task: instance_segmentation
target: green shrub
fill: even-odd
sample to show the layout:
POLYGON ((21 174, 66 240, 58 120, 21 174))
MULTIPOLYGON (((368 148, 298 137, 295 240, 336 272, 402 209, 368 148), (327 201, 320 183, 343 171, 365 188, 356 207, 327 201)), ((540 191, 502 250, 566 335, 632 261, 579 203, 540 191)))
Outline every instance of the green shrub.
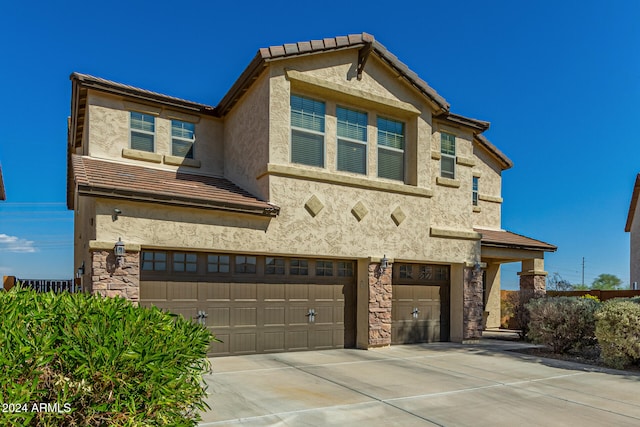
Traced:
POLYGON ((208 407, 204 401, 206 390, 201 375, 209 369, 206 352, 212 337, 204 328, 185 319, 167 314, 155 308, 140 308, 121 298, 106 298, 81 294, 40 293, 15 287, 10 292, 0 292, 0 383, 1 403, 25 404, 26 412, 3 413, 4 425, 23 426, 103 426, 107 425, 128 426, 194 426, 200 418, 198 411, 208 407), (33 404, 50 404, 45 411, 33 411, 33 404))
POLYGON ((549 297, 531 300, 526 306, 530 315, 528 337, 533 341, 550 347, 554 353, 564 353, 573 349, 578 349, 595 344, 595 315, 600 303, 590 298, 564 297, 549 297))
POLYGON ((601 349, 602 358, 607 365, 620 369, 631 364, 640 362, 640 304, 627 300, 616 299, 605 302, 596 316, 596 336, 601 349))

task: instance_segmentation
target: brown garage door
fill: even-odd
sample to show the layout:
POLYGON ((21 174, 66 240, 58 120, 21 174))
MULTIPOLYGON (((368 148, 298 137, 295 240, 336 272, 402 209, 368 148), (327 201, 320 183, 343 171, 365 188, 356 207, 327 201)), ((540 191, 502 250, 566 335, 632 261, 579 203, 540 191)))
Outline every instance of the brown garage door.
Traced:
POLYGON ((145 257, 157 263, 158 252, 146 251, 142 256, 141 304, 156 306, 205 324, 222 342, 211 344, 210 355, 229 355, 351 347, 355 346, 355 281, 352 261, 314 260, 219 254, 183 254, 176 252, 161 252, 160 259, 166 259, 166 265, 158 266, 170 270, 160 274, 161 270, 148 270, 153 266, 148 259, 145 271, 145 257), (191 259, 193 266, 182 265, 187 258, 191 259))
POLYGON ((394 274, 392 292, 392 344, 401 344, 445 341, 449 341, 449 266, 444 266, 417 264, 393 264, 394 274))

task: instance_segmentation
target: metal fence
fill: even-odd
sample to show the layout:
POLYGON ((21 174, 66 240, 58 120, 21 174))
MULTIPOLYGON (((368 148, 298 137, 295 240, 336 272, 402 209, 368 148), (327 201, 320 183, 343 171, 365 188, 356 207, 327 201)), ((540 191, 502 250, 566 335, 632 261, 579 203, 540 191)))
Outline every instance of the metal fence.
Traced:
POLYGON ((3 282, 4 289, 9 289, 18 283, 20 283, 22 287, 30 288, 38 292, 55 292, 53 293, 67 292, 74 293, 82 291, 80 284, 74 280, 61 280, 39 279, 22 279, 11 276, 5 276, 3 282))

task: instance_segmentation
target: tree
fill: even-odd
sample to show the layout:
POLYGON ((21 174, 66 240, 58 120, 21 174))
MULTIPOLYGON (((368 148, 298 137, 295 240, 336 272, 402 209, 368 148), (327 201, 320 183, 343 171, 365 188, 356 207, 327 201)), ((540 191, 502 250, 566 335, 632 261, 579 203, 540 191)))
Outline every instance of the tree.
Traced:
POLYGON ((547 290, 560 291, 570 291, 574 289, 574 286, 570 284, 570 282, 562 278, 560 274, 555 272, 550 276, 548 276, 547 281, 547 290))
POLYGON ((594 280, 592 284, 592 289, 603 290, 614 290, 621 289, 622 285, 622 280, 616 276, 612 274, 603 274, 598 275, 594 280))

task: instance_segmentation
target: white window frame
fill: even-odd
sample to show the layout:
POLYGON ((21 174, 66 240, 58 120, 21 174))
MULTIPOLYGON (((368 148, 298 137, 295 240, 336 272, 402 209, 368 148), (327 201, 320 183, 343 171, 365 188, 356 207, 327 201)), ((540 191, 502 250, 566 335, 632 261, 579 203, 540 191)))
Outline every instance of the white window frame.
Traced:
MULTIPOLYGON (((441 151, 440 149, 441 155, 441 162, 440 160, 441 165, 440 176, 444 178, 451 179, 456 179, 456 154, 457 148, 456 137, 454 134, 443 132, 441 132, 441 151), (453 137, 454 149, 454 154, 452 155, 444 152, 442 143, 444 134, 453 137), (442 159, 447 158, 453 159, 452 160, 453 169, 452 174, 454 176, 444 176, 445 171, 443 171, 443 163, 442 159)), ((446 171, 447 175, 450 172, 446 171)))
POLYGON ((406 123, 402 121, 383 116, 377 116, 376 121, 376 135, 379 135, 380 130, 379 127, 379 120, 384 120, 403 124, 402 125, 403 133, 403 139, 404 147, 403 149, 399 149, 385 145, 379 144, 379 137, 377 137, 378 142, 377 144, 378 152, 379 154, 379 150, 387 150, 393 152, 402 153, 402 178, 397 180, 392 178, 380 177, 380 155, 378 154, 378 166, 377 177, 385 179, 392 179, 395 181, 399 181, 404 182, 406 175, 406 148, 407 144, 406 129, 406 123))
POLYGON ((475 176, 473 177, 472 178, 472 202, 473 206, 478 206, 479 196, 479 177, 475 176))
POLYGON ((174 148, 173 141, 177 140, 191 143, 191 157, 185 156, 185 158, 194 159, 195 157, 195 152, 196 130, 195 132, 196 125, 190 122, 178 120, 171 120, 171 149, 172 155, 177 156, 174 152, 174 148), (178 136, 173 135, 173 123, 188 124, 193 126, 193 138, 186 138, 178 136))
POLYGON ((368 122, 369 116, 367 112, 360 111, 355 109, 340 106, 336 106, 336 168, 338 171, 345 172, 355 173, 359 175, 368 175, 368 161, 369 157, 368 152, 368 122), (365 115, 366 120, 365 129, 365 140, 363 141, 347 137, 339 136, 338 133, 338 109, 341 109, 351 111, 365 115), (340 169, 339 168, 340 146, 340 140, 350 142, 357 143, 364 146, 364 151, 365 155, 364 164, 365 168, 364 172, 358 172, 340 169))
POLYGON ((132 133, 135 132, 152 136, 153 151, 147 151, 149 152, 155 153, 156 147, 156 117, 153 115, 136 111, 129 111, 129 148, 134 149, 141 151, 145 151, 147 150, 141 150, 132 146, 132 133), (132 126, 132 115, 133 113, 153 118, 153 127, 154 131, 148 131, 141 129, 134 129, 132 126))
POLYGON ((289 98, 295 97, 308 99, 323 104, 325 109, 324 122, 324 132, 321 132, 306 128, 295 126, 292 123, 291 114, 293 110, 290 106, 290 115, 289 122, 291 131, 289 136, 290 138, 289 144, 290 150, 290 162, 297 164, 302 164, 306 166, 315 167, 326 168, 326 154, 327 147, 325 133, 326 135, 326 102, 318 99, 302 95, 291 93, 289 98), (322 165, 318 166, 299 163, 293 161, 293 130, 300 132, 315 135, 322 136, 322 165))

